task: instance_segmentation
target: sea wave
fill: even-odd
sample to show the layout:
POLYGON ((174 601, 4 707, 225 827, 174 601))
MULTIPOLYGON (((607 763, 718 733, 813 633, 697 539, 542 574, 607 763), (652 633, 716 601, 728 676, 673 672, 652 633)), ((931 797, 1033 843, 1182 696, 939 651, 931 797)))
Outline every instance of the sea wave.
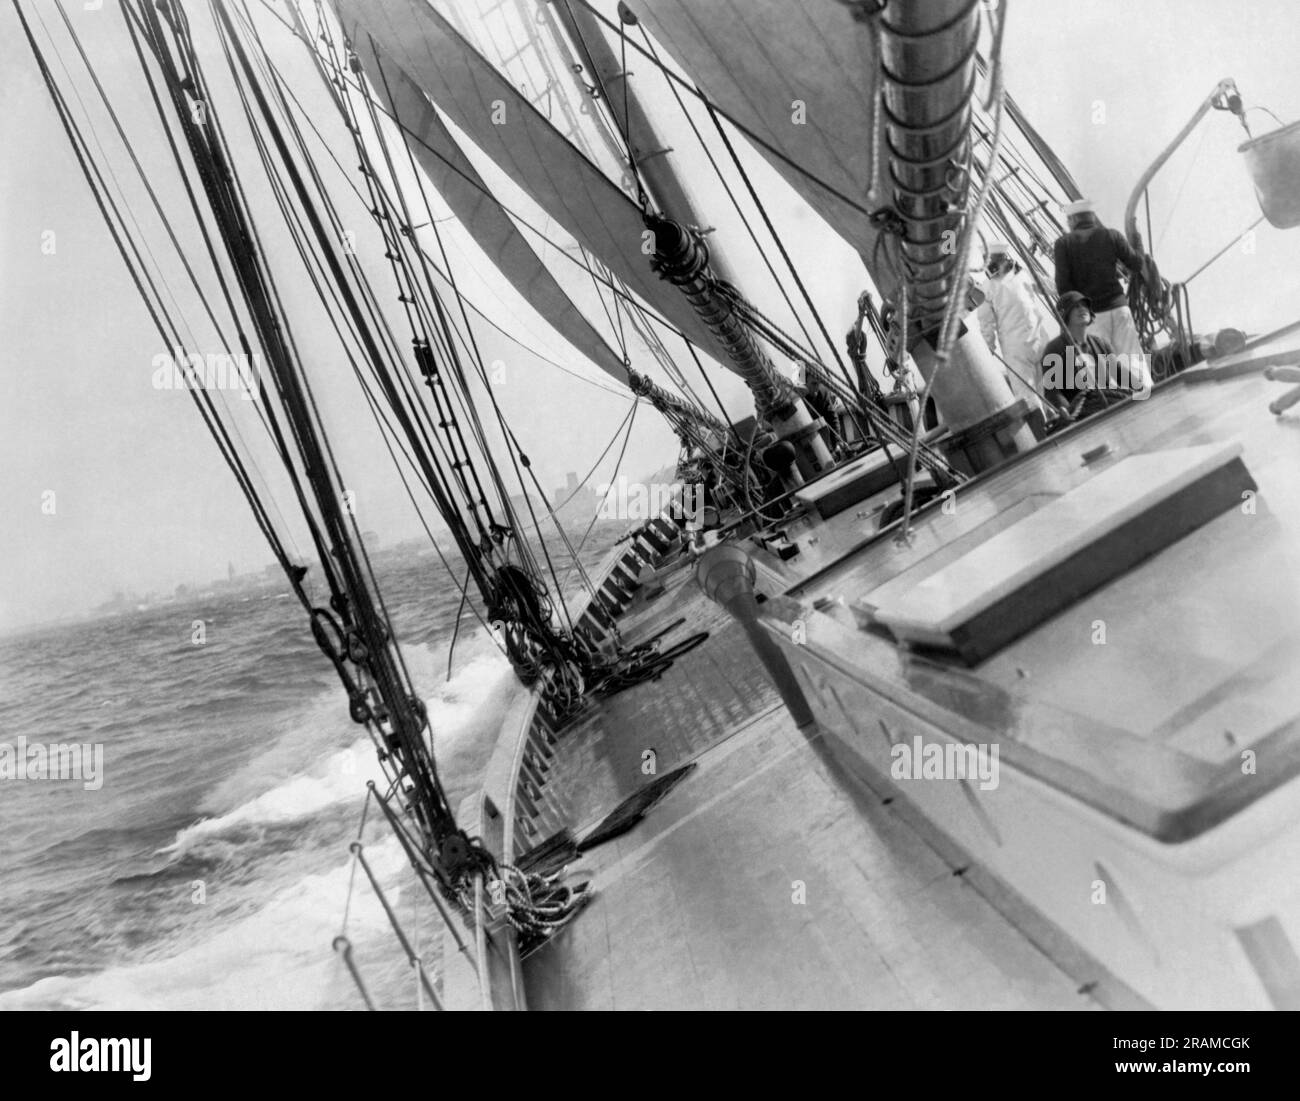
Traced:
MULTIPOLYGON (((321 724, 333 724, 345 737, 359 729, 342 714, 337 692, 330 692, 314 703, 306 715, 297 719, 269 749, 215 787, 204 802, 212 813, 180 831, 173 842, 158 852, 178 856, 186 854, 195 844, 250 825, 278 824, 315 814, 335 804, 358 796, 370 780, 380 785, 385 777, 369 737, 356 739, 303 772, 303 753, 321 743, 321 724)), ((488 640, 476 638, 470 641, 455 673, 426 698, 436 757, 444 773, 459 774, 466 759, 484 753, 509 699, 510 667, 488 640)), ((431 670, 445 667, 446 644, 413 648, 407 657, 415 681, 427 683, 431 670)))
MULTIPOLYGON (((320 655, 306 650, 251 670, 234 658, 254 651, 246 639, 228 653, 205 650, 203 676, 166 674, 145 683, 106 667, 81 709, 103 700, 113 719, 98 719, 84 740, 107 730, 114 763, 112 800, 87 801, 57 825, 17 805, 6 806, 8 836, 29 853, 21 892, 12 881, 0 910, 13 934, 0 948, 0 1008, 354 1008, 359 1002, 346 971, 329 949, 344 915, 371 988, 384 1004, 385 980, 410 1005, 410 971, 364 876, 354 872, 346 854, 368 781, 382 778, 373 744, 350 719, 340 686, 319 673, 320 655), (213 705, 240 675, 246 706, 234 710, 213 705), (193 902, 191 880, 206 883, 207 903, 193 902), (180 706, 203 699, 207 708, 182 715, 180 706)), ((461 635, 447 679, 449 639, 402 648, 412 679, 428 706, 438 768, 453 809, 480 776, 505 711, 517 690, 509 664, 486 631, 461 635)), ((395 908, 400 886, 408 888, 402 921, 418 901, 423 919, 431 904, 420 892, 412 901, 410 872, 380 815, 370 816, 366 850, 395 908)), ((422 940, 436 937, 431 923, 422 940)))
MULTIPOLYGON (((338 959, 329 949, 347 911, 347 935, 373 965, 393 966, 389 929, 382 906, 368 884, 348 895, 361 877, 354 877, 350 860, 325 873, 308 875, 278 891, 264 907, 165 959, 108 968, 91 975, 46 977, 23 989, 0 993, 0 1010, 214 1010, 362 1008, 338 959)), ((391 905, 398 908, 413 885, 399 841, 391 837, 367 848, 366 855, 391 905)), ((403 913, 412 911, 408 900, 403 913)))

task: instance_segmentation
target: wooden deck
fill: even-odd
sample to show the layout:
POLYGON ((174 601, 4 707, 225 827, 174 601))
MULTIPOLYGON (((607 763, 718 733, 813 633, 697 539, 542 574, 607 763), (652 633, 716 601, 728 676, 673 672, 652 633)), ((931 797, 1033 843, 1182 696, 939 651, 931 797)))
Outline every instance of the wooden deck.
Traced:
MULTIPOLYGON (((958 494, 956 511, 929 508, 908 547, 875 532, 875 497, 824 522, 796 520, 785 526, 801 552, 789 561, 755 553, 776 620, 807 618, 809 647, 835 629, 833 652, 870 671, 873 689, 947 728, 954 714, 997 735, 1010 762, 1022 745, 1041 761, 1048 784, 1158 837, 1158 824, 1215 787, 1244 744, 1264 749, 1290 737, 1300 702, 1292 670, 1300 649, 1300 571, 1295 568, 1300 537, 1300 419, 1272 419, 1266 404, 1280 389, 1256 375, 1194 382, 1179 380, 1153 397, 1083 423, 958 494), (967 671, 913 659, 879 632, 855 630, 846 606, 905 588, 1027 512, 1087 481, 1097 470, 1082 459, 1109 444, 1105 461, 1226 439, 1242 440, 1247 467, 1261 488, 1252 508, 1232 509, 967 671), (1086 780, 1103 793, 1074 793, 1069 784, 1086 780)), ((644 750, 654 748, 658 775, 692 759, 700 766, 630 833, 590 853, 573 872, 593 876, 595 899, 577 921, 523 964, 531 1008, 972 1008, 1098 1008, 1054 959, 1086 978, 1093 964, 1054 950, 1050 959, 957 873, 955 854, 903 805, 873 792, 837 765, 820 734, 795 731, 738 628, 682 573, 654 605, 631 612, 625 630, 634 641, 685 615, 673 638, 708 628, 711 640, 661 679, 598 705, 562 735, 548 778, 551 805, 539 823, 543 835, 562 825, 582 831, 650 779, 641 769, 644 750)), ((874 729, 878 717, 854 705, 853 721, 874 729)), ((1230 791, 1219 800, 1230 814, 1240 800, 1230 791)))
POLYGON ((705 644, 677 661, 658 681, 638 686, 596 704, 562 731, 547 778, 545 803, 536 821, 542 837, 564 825, 580 829, 595 822, 653 777, 642 770, 646 750, 655 752, 655 774, 662 775, 693 759, 779 700, 740 629, 721 608, 706 599, 694 582, 689 567, 670 576, 665 593, 650 603, 635 605, 620 626, 628 641, 634 643, 682 617, 687 621, 663 639, 665 647, 701 630, 711 633, 705 644))
POLYGON ((589 853, 571 873, 592 876, 596 898, 570 927, 523 963, 528 1005, 535 1009, 905 1009, 935 1008, 1072 1009, 1096 1007, 1066 975, 1010 925, 881 800, 832 770, 815 744, 794 728, 737 628, 682 572, 651 608, 632 613, 630 637, 685 615, 689 621, 674 636, 704 628, 714 632, 708 643, 655 684, 640 686, 606 702, 563 733, 551 771, 555 809, 546 813, 547 832, 561 823, 577 830, 590 825, 650 778, 640 770, 644 748, 656 748, 659 775, 693 759, 700 766, 631 832, 589 853))
POLYGON ((575 923, 523 963, 528 1000, 531 1009, 1097 1009, 1065 974, 1008 923, 880 800, 844 788, 777 705, 699 757, 699 767, 632 832, 590 853, 573 872, 592 874, 595 899, 575 923))

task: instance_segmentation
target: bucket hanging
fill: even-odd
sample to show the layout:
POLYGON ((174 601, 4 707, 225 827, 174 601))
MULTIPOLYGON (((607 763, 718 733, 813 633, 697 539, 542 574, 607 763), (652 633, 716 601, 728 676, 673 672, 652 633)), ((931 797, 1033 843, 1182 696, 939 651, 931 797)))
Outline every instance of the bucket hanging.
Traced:
POLYGON ((1239 146, 1238 151, 1244 155, 1263 214, 1274 227, 1284 229, 1300 226, 1300 120, 1282 128, 1252 139, 1239 146))

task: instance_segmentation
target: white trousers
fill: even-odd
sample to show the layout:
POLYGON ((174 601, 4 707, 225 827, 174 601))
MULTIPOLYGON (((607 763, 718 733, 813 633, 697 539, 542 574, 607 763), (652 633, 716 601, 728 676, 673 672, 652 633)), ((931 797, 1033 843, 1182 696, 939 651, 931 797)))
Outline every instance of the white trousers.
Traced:
POLYGON ((1106 340, 1116 353, 1133 354, 1142 354, 1142 349, 1138 333, 1129 307, 1121 306, 1114 309, 1096 313, 1090 329, 1092 334, 1106 340))
MULTIPOLYGON (((1090 329, 1091 333, 1107 341, 1116 353, 1128 356, 1139 357, 1144 354, 1129 306, 1122 306, 1111 310, 1096 313, 1090 329)), ((1142 358, 1128 362, 1129 379, 1113 378, 1109 380, 1112 385, 1129 385, 1136 389, 1150 388, 1151 378, 1149 366, 1142 358)))

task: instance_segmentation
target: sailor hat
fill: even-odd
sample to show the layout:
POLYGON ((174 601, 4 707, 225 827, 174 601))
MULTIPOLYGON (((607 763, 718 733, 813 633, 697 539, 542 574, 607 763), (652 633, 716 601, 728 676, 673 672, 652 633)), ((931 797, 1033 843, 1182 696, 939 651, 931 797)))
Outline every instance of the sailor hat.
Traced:
POLYGON ((1094 204, 1091 200, 1082 199, 1066 204, 1063 208, 1063 213, 1068 217, 1082 213, 1094 211, 1094 204))
POLYGON ((1012 249, 1009 243, 1002 241, 996 241, 989 244, 987 248, 987 253, 989 257, 1001 255, 1006 256, 1013 256, 1012 249))

